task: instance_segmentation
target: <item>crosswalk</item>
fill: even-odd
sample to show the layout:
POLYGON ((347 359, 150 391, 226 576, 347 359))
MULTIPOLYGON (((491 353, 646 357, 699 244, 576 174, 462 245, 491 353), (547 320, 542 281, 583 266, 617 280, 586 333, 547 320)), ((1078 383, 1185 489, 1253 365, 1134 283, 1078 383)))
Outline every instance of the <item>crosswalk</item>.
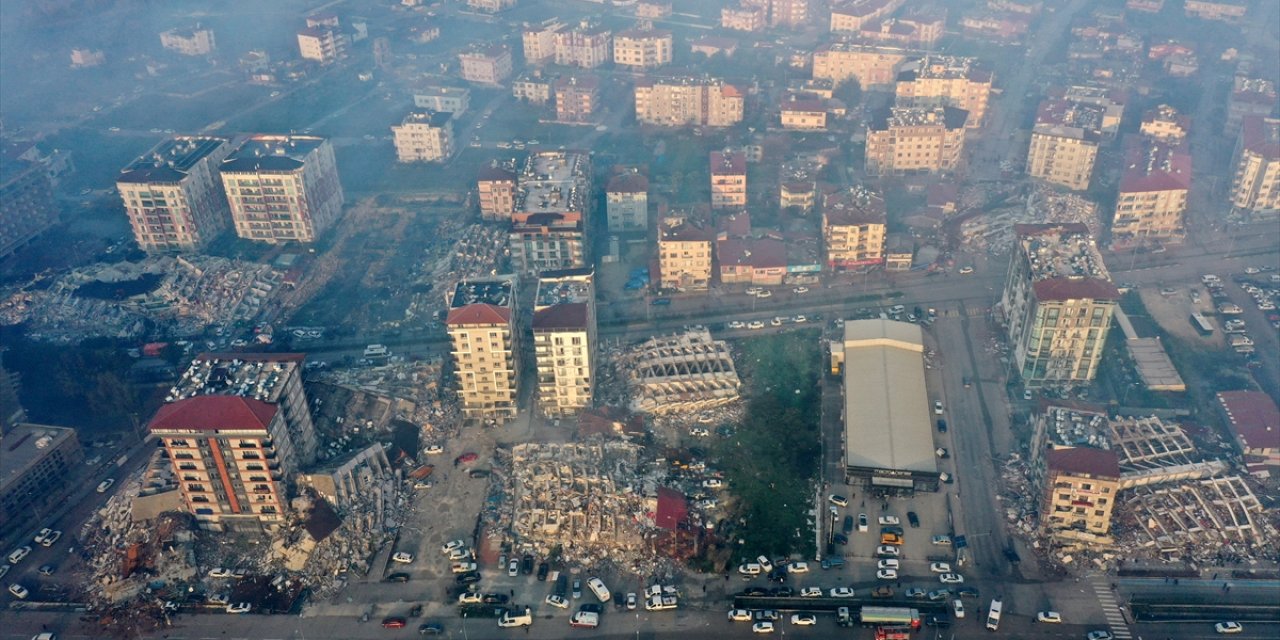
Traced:
POLYGON ((1090 579, 1091 585, 1102 607, 1103 612, 1115 640, 1131 640, 1132 636, 1128 626, 1115 595, 1106 576, 1095 576, 1090 579))

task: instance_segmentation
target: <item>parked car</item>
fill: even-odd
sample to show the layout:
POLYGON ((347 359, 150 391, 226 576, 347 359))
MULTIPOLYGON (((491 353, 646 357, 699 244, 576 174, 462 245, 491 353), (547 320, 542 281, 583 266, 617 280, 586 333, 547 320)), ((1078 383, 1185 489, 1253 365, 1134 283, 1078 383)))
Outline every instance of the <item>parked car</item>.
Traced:
POLYGON ((465 547, 466 545, 465 541, 460 539, 447 542, 441 549, 441 554, 447 554, 457 549, 465 547))
POLYGON ((772 633, 774 630, 774 624, 770 621, 761 621, 753 624, 753 633, 772 633))
POLYGON ((848 507, 848 501, 846 497, 841 495, 835 494, 831 494, 828 499, 830 503, 840 507, 848 507))
POLYGON ((466 572, 455 577, 455 583, 461 585, 468 584, 472 584, 480 581, 482 575, 477 571, 466 572))
POLYGON ((907 516, 909 525, 914 528, 919 528, 920 522, 916 512, 912 511, 908 511, 907 516))
POLYGON ((227 613, 232 614, 247 613, 251 611, 251 603, 241 602, 239 603, 228 604, 225 610, 227 613))
POLYGON ((877 579, 884 580, 898 580, 898 575, 897 570, 891 569, 881 569, 877 571, 877 579))
POLYGON ((1036 621, 1043 623, 1061 623, 1062 619, 1060 613, 1053 611, 1040 611, 1037 615, 1036 621))
POLYGON ((944 573, 939 575, 940 582, 947 584, 962 584, 964 580, 963 576, 953 573, 944 573))
POLYGON ((900 519, 895 516, 880 516, 878 519, 878 523, 883 526, 893 526, 900 525, 900 519))
POLYGON ((888 545, 881 545, 877 547, 877 555, 893 557, 898 557, 900 553, 898 546, 888 545))
POLYGON ((1243 632, 1243 626, 1237 622, 1229 621, 1224 622, 1215 623, 1215 631, 1219 634, 1235 634, 1243 632))
POLYGON ((540 582, 545 582, 548 576, 550 570, 548 562, 541 562, 538 566, 536 575, 536 579, 540 582))
POLYGON ((951 573, 951 568, 949 564, 944 562, 934 562, 930 564, 930 571, 937 573, 951 573))
POLYGON ((815 587, 805 587, 801 589, 800 594, 801 597, 822 597, 822 589, 819 587, 813 586, 815 587))
POLYGON ((951 545, 951 538, 946 535, 937 535, 932 537, 932 544, 937 545, 951 545))
POLYGON ((799 561, 795 561, 786 566, 788 573, 793 573, 797 574, 802 573, 807 573, 809 570, 809 565, 805 562, 799 561))
POLYGON ((829 597, 838 598, 844 597, 845 598, 854 596, 854 590, 847 587, 836 587, 829 590, 829 597))
POLYGON ((815 615, 808 613, 799 613, 791 615, 791 624, 795 626, 811 626, 816 624, 817 619, 815 615))
POLYGON ((568 600, 563 597, 556 594, 550 594, 545 597, 545 602, 550 605, 562 609, 566 609, 570 606, 568 600))
POLYGON ((907 589, 904 594, 907 598, 916 599, 922 598, 926 597, 927 593, 923 588, 916 587, 912 587, 907 589))
POLYGON ((752 616, 751 612, 745 609, 731 609, 728 614, 728 619, 731 621, 752 621, 752 616))
POLYGON ((407 552, 396 552, 392 557, 393 562, 408 564, 412 563, 414 559, 413 555, 407 552))
POLYGON ((13 583, 9 585, 8 590, 13 596, 19 599, 26 599, 29 595, 29 590, 22 585, 17 583, 13 583))
POLYGON ((421 635, 439 635, 444 633, 444 627, 442 623, 438 622, 428 622, 420 625, 417 632, 421 635))
POLYGON ((389 618, 384 618, 381 624, 384 628, 395 629, 404 628, 407 624, 406 619, 401 617, 387 617, 389 618))

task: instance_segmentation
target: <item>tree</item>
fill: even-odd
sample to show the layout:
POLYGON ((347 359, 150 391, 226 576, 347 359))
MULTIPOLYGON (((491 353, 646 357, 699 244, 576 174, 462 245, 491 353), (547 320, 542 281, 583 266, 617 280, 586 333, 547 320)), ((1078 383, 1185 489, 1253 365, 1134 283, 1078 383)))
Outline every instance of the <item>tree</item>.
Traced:
POLYGON ((862 98, 862 90, 858 81, 856 78, 849 78, 837 85, 833 91, 833 98, 842 101, 849 110, 853 110, 860 102, 862 98))

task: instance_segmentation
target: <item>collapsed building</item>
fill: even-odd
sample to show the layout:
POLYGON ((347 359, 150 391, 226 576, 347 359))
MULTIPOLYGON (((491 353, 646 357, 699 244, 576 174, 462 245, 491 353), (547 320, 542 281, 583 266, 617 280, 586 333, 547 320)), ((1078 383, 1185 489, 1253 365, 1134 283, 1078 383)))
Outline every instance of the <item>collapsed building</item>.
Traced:
POLYGON ((710 332, 704 328, 697 328, 683 333, 652 338, 636 346, 621 356, 622 366, 626 373, 632 393, 631 408, 635 411, 659 414, 699 411, 731 403, 739 398, 740 383, 727 342, 712 339, 710 332))

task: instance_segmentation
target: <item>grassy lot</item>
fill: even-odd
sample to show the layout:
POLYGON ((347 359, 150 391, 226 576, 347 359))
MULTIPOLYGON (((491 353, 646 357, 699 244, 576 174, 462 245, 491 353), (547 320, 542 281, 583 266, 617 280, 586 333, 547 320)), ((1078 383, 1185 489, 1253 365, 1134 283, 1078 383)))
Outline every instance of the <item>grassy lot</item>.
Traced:
POLYGON ((736 433, 723 441, 720 459, 730 486, 739 499, 735 522, 741 527, 732 535, 740 540, 742 553, 749 556, 799 553, 810 557, 814 552, 809 514, 816 470, 820 468, 819 422, 820 392, 818 385, 820 362, 818 330, 806 330, 747 340, 743 346, 743 355, 738 362, 745 379, 749 397, 746 417, 736 433))

